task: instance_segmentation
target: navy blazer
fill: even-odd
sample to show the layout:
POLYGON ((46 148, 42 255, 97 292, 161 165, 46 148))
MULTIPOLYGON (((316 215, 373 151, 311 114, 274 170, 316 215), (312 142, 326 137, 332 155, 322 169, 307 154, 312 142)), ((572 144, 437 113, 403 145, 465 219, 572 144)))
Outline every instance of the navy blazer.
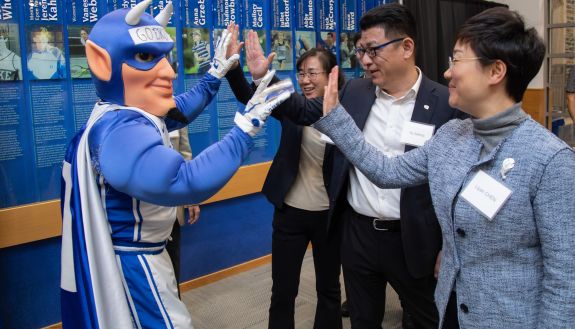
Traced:
MULTIPOLYGON (((408 271, 416 278, 421 278, 433 274, 436 257, 442 246, 441 232, 432 202, 428 183, 427 184, 401 189, 400 205, 401 227, 402 240, 408 271)), ((462 113, 450 107, 448 103, 448 92, 447 88, 423 76, 421 84, 417 95, 411 120, 417 122, 435 125, 435 132, 441 126, 452 119, 463 116, 462 113)), ((347 110, 362 131, 376 97, 375 91, 376 87, 369 79, 355 79, 348 82, 340 93, 340 102, 347 110)), ((342 207, 348 203, 346 199, 349 181, 349 172, 352 166, 349 161, 337 147, 331 145, 332 163, 329 191, 333 219, 342 213, 342 207)), ((405 153, 415 147, 405 145, 405 153)))
MULTIPOLYGON (((271 115, 281 123, 281 137, 279 146, 272 163, 262 189, 262 194, 276 207, 281 209, 284 204, 284 200, 298 175, 303 130, 302 126, 289 119, 288 114, 291 112, 285 110, 288 102, 281 105, 273 111, 271 115)), ((239 66, 227 73, 226 77, 236 98, 242 103, 246 104, 254 94, 255 86, 249 84, 244 75, 242 70, 239 66)), ((328 162, 327 153, 324 157, 324 165, 328 162)), ((272 82, 280 81, 275 76, 272 82)), ((316 115, 312 122, 315 122, 319 117, 316 115)), ((326 182, 326 177, 324 169, 324 185, 326 182)), ((306 98, 301 95, 297 95, 304 99, 306 98)))

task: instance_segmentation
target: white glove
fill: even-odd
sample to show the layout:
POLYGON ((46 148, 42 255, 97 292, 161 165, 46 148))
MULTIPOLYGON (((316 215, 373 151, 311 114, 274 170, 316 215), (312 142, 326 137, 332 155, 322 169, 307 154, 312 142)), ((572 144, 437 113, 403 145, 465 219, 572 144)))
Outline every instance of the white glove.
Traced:
POLYGON ((253 96, 247 104, 243 113, 236 112, 234 122, 245 132, 253 137, 260 131, 263 126, 266 119, 276 107, 288 98, 294 90, 293 84, 290 79, 283 80, 269 87, 268 85, 276 73, 274 69, 266 74, 260 83, 253 96))
POLYGON ((223 30, 222 34, 217 40, 215 45, 215 49, 214 56, 211 62, 211 67, 208 72, 208 73, 217 78, 220 79, 225 76, 234 63, 239 60, 239 54, 235 54, 226 59, 226 55, 228 46, 231 40, 232 34, 227 30, 223 30))

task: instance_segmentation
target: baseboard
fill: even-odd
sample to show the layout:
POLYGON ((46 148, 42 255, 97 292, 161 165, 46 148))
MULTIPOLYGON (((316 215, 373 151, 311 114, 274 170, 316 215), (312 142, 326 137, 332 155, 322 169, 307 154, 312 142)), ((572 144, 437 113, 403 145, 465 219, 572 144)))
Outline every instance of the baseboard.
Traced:
POLYGON ((271 262, 271 254, 270 254, 241 264, 212 273, 180 284, 180 290, 182 293, 223 279, 231 276, 237 274, 244 272, 269 263, 271 262))

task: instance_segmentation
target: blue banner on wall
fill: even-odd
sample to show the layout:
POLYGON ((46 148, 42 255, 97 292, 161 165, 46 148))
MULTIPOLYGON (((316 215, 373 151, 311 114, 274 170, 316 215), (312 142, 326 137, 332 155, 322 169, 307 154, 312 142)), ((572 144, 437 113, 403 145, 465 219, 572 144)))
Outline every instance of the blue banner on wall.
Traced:
MULTIPOLYGON (((243 16, 240 24, 243 31, 242 35, 244 40, 245 40, 248 31, 252 30, 257 33, 260 44, 265 51, 269 51, 268 46, 266 41, 270 39, 268 34, 269 30, 265 28, 269 27, 269 9, 267 8, 268 2, 264 2, 263 0, 244 0, 243 5, 243 11, 242 9, 243 16)), ((245 48, 242 51, 242 59, 244 63, 243 70, 248 73, 248 68, 245 62, 245 48)))
POLYGON ((69 101, 72 107, 74 127, 75 131, 79 130, 86 122, 98 98, 92 81, 90 71, 87 62, 85 50, 85 45, 92 28, 97 21, 106 13, 108 3, 104 0, 67 0, 67 4, 66 23, 68 35, 68 48, 70 87, 72 91, 69 95, 69 101))
POLYGON ((107 1, 108 5, 108 11, 111 11, 123 8, 130 8, 134 7, 137 3, 141 1, 142 0, 109 0, 107 1))
MULTIPOLYGON (((211 37, 212 15, 212 4, 211 0, 201 0, 197 1, 189 0, 182 0, 182 13, 183 29, 182 38, 183 67, 181 71, 183 73, 185 85, 185 90, 191 89, 210 68, 210 61, 212 56, 211 37)), ((188 127, 191 146, 194 154, 199 153, 210 145, 218 141, 218 133, 216 128, 218 124, 216 106, 215 102, 212 102, 188 127)))
MULTIPOLYGON (((215 114, 216 124, 209 128, 213 132, 217 132, 217 140, 221 140, 229 131, 234 125, 233 119, 239 105, 226 79, 222 79, 222 83, 216 97, 216 109, 215 114)), ((240 23, 240 0, 213 0, 213 17, 212 44, 215 44, 230 23, 240 23)))
POLYGON ((338 17, 340 18, 339 31, 339 59, 340 67, 346 71, 351 70, 355 71, 357 65, 357 61, 354 52, 353 36, 355 34, 357 22, 357 11, 356 0, 340 0, 340 8, 338 17))
POLYGON ((296 13, 295 40, 294 44, 296 60, 309 49, 316 47, 316 33, 315 31, 317 26, 315 17, 316 15, 315 2, 310 0, 296 0, 296 13))
POLYGON ((294 67, 293 44, 292 30, 293 12, 294 7, 291 0, 271 0, 271 15, 272 19, 271 30, 271 39, 270 43, 271 51, 276 53, 272 64, 273 68, 279 71, 292 71, 294 67))
POLYGON ((35 186, 27 186, 27 191, 34 190, 35 198, 42 200, 58 197, 60 190, 59 185, 62 160, 67 143, 74 133, 73 118, 71 108, 66 96, 69 88, 66 80, 68 60, 65 54, 67 32, 64 28, 64 4, 55 0, 47 1, 31 0, 24 2, 24 32, 24 44, 25 56, 23 76, 26 83, 27 105, 30 110, 31 118, 27 123, 31 129, 32 142, 26 149, 27 161, 34 164, 35 186))
POLYGON ((337 25, 337 10, 338 10, 336 1, 332 0, 320 0, 318 6, 318 12, 319 30, 316 35, 317 41, 317 47, 326 49, 330 51, 338 57, 337 50, 336 23, 337 25))
POLYGON ((23 173, 33 173, 34 169, 32 160, 34 156, 32 148, 32 141, 30 131, 30 117, 25 105, 23 80, 20 24, 18 7, 12 0, 0 0, 0 87, 2 91, 2 97, 0 97, 0 153, 0 208, 35 201, 35 175, 27 175, 23 173))
MULTIPOLYGON (((2 94, 0 101, 0 208, 57 198, 59 194, 61 164, 65 148, 72 135, 86 122, 97 99, 85 55, 86 39, 97 20, 109 11, 134 6, 142 0, 0 0, 0 86, 2 94)), ((345 54, 353 51, 351 42, 360 14, 382 1, 368 0, 357 1, 351 0, 181 0, 174 2, 174 13, 167 29, 177 43, 169 59, 178 75, 174 85, 174 93, 181 93, 195 85, 210 67, 214 41, 230 21, 240 24, 242 39, 250 28, 257 32, 266 54, 273 50, 277 54, 273 64, 281 78, 291 78, 295 83, 295 62, 302 53, 313 47, 325 47, 337 54, 345 75, 351 77, 356 75, 353 58, 345 54)), ((236 109, 241 108, 224 78, 218 96, 189 127, 191 145, 196 154, 220 139, 231 129, 236 109)), ((256 139, 256 146, 246 163, 251 164, 273 159, 279 138, 280 126, 271 119, 256 139)), ((148 11, 155 16, 166 4, 167 0, 154 0, 148 11)))

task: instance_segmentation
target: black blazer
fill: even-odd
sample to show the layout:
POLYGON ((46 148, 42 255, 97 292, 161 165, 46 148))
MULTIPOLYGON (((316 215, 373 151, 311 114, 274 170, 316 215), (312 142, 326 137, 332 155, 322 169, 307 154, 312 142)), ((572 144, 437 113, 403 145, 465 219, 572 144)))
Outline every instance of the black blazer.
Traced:
MULTIPOLYGON (((272 163, 262 189, 262 194, 276 207, 282 209, 285 197, 296 179, 299 167, 300 155, 303 131, 303 127, 295 123, 287 116, 290 112, 286 110, 287 102, 272 111, 272 116, 280 122, 281 126, 281 137, 279 146, 272 163)), ((238 68, 231 70, 227 73, 226 77, 236 98, 245 105, 253 95, 255 86, 249 84, 246 79, 239 65, 238 68)), ((329 161, 326 153, 324 156, 324 164, 329 161)), ((275 77, 272 83, 280 80, 275 77)), ((326 176, 324 173, 324 185, 326 182, 326 176)), ((304 99, 306 96, 297 95, 304 99)), ((317 120, 317 115, 313 121, 317 120)))
MULTIPOLYGON (((401 189, 400 203, 401 231, 406 263, 410 274, 416 278, 421 278, 432 274, 437 255, 442 245, 441 231, 433 208, 428 184, 401 189)), ((351 165, 342 153, 334 146, 328 145, 325 152, 323 172, 326 187, 330 201, 330 205, 328 225, 330 231, 338 232, 341 224, 341 215, 347 204, 347 192, 349 181, 349 172, 351 165)), ((423 76, 414 107, 412 121, 435 125, 435 130, 445 123, 452 119, 466 117, 463 113, 450 107, 448 103, 448 92, 447 88, 423 76)), ((352 117, 360 129, 363 129, 372 106, 375 101, 375 86, 370 79, 359 78, 348 81, 340 92, 340 102, 352 117)), ((294 93, 291 97, 279 106, 274 112, 279 112, 298 124, 307 125, 312 124, 322 116, 322 98, 308 100, 304 96, 294 93)), ((268 178, 272 175, 288 175, 284 172, 271 173, 271 168, 268 178)), ((415 148, 411 146, 405 146, 405 152, 415 148)))
MULTIPOLYGON (((432 274, 437 254, 440 250, 442 245, 441 232, 435 212, 433 208, 428 184, 401 189, 400 205, 401 231, 406 263, 410 274, 416 278, 421 278, 432 274)), ((448 92, 447 88, 423 76, 421 84, 417 95, 411 120, 418 122, 435 125, 435 130, 445 123, 452 119, 465 116, 448 105, 448 92)), ((349 82, 340 94, 340 101, 353 118, 359 128, 363 130, 368 116, 375 99, 375 85, 368 79, 356 79, 349 82)), ((332 215, 334 219, 343 211, 342 207, 347 204, 346 198, 349 181, 349 172, 351 165, 345 157, 337 148, 333 146, 332 159, 332 171, 330 181, 330 201, 333 205, 332 209, 332 215)), ((405 153, 415 147, 406 145, 405 153)))

